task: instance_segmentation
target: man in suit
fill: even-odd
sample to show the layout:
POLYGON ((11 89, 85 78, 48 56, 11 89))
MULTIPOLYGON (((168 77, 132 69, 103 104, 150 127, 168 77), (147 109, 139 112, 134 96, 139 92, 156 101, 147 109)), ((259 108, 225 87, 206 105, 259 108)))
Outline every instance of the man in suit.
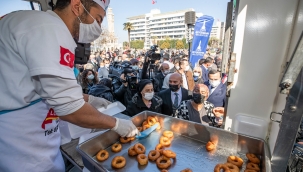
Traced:
POLYGON ((207 100, 208 101, 212 103, 216 107, 223 107, 225 106, 226 96, 227 86, 221 82, 221 73, 215 70, 210 70, 208 74, 209 80, 204 84, 206 85, 210 88, 209 89, 210 94, 207 100))
POLYGON ((170 69, 169 64, 165 63, 162 63, 161 67, 160 68, 160 73, 158 73, 155 77, 156 80, 157 78, 158 82, 158 90, 161 90, 162 88, 164 79, 166 75, 170 73, 170 69))
POLYGON ((212 66, 213 60, 211 57, 207 57, 206 59, 201 60, 202 64, 201 66, 202 72, 202 78, 204 81, 208 81, 209 80, 208 75, 208 68, 212 66))
POLYGON ((194 80, 192 71, 189 65, 189 62, 185 59, 181 59, 180 63, 179 61, 179 66, 180 66, 179 70, 175 71, 182 75, 183 82, 182 86, 186 89, 191 90, 189 91, 193 91, 194 87, 194 80))
POLYGON ((192 93, 191 92, 181 87, 182 83, 183 83, 182 76, 178 73, 174 73, 170 75, 169 80, 169 89, 164 90, 159 93, 158 96, 162 98, 163 102, 162 107, 162 113, 169 116, 172 116, 175 112, 179 106, 182 101, 191 99, 192 95, 191 97, 192 93))

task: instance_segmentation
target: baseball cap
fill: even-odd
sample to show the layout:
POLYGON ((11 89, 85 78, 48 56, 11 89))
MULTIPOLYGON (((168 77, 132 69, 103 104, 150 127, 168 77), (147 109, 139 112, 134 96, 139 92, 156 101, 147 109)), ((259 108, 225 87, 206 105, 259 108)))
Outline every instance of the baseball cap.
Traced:
POLYGON ((106 12, 109 5, 110 1, 111 0, 92 0, 95 2, 99 5, 100 5, 106 12))

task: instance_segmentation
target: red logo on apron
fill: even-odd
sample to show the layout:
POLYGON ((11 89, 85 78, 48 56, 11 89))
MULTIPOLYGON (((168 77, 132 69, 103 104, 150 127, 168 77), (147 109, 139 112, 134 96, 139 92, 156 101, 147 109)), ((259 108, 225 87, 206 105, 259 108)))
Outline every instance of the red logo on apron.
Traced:
POLYGON ((60 64, 72 68, 74 67, 74 61, 75 57, 74 54, 67 49, 60 46, 60 64))
POLYGON ((57 120, 59 118, 55 113, 53 109, 52 108, 48 110, 50 111, 48 112, 46 117, 41 126, 44 130, 45 129, 45 125, 48 124, 52 123, 53 120, 57 120))

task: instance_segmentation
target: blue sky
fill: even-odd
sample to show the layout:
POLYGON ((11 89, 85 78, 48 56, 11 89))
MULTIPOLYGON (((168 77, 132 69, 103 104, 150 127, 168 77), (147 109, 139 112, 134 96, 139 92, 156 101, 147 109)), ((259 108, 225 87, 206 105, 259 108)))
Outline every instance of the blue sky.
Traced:
MULTIPOLYGON (((119 38, 119 42, 127 41, 127 31, 123 31, 123 23, 127 22, 127 18, 133 16, 149 13, 151 9, 157 8, 161 10, 161 12, 167 12, 186 9, 190 8, 194 8, 196 12, 200 12, 206 15, 210 15, 216 19, 220 19, 220 21, 225 21, 226 15, 227 3, 231 0, 174 0, 176 1, 170 0, 155 0, 158 2, 153 5, 151 0, 130 0, 126 1, 120 0, 111 0, 110 8, 113 8, 113 12, 115 16, 115 33, 119 38)), ((21 0, 0 0, 0 16, 1 16, 12 11, 19 10, 23 10, 30 9, 29 3, 21 0)), ((107 21, 105 20, 103 25, 105 26, 107 25, 107 21)))

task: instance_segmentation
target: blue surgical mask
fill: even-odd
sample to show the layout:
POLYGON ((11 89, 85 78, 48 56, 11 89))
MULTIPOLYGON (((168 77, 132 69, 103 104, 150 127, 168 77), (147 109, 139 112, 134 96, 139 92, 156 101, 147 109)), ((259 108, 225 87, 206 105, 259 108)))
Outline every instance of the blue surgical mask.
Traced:
POLYGON ((195 82, 197 82, 199 80, 199 76, 193 76, 195 82))
POLYGON ((93 74, 89 74, 91 75, 87 76, 88 81, 89 80, 93 80, 94 79, 94 75, 93 74))
POLYGON ((138 70, 140 68, 137 66, 132 66, 133 71, 134 70, 138 70))

